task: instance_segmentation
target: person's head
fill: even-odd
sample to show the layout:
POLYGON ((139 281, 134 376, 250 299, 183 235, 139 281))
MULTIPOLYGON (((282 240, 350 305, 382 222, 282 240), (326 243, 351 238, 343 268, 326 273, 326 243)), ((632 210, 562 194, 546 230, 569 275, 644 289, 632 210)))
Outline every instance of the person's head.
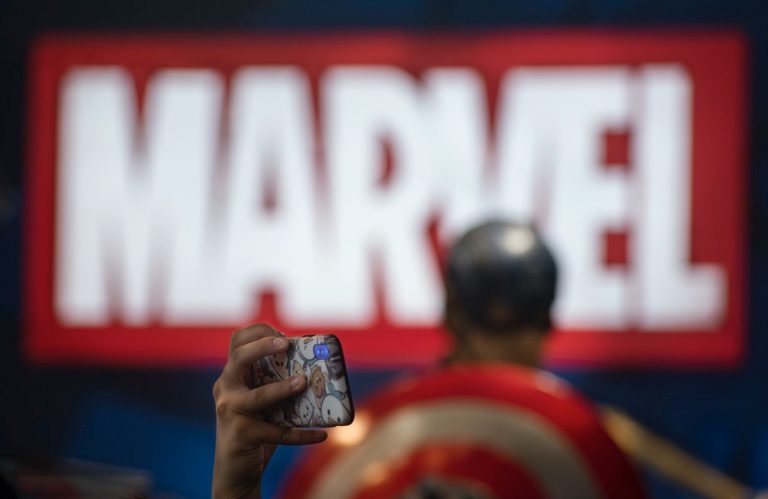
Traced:
POLYGON ((532 365, 539 364, 542 341, 552 326, 551 311, 556 292, 557 268, 553 255, 533 227, 495 219, 473 227, 458 240, 449 251, 446 270, 446 296, 445 325, 454 334, 456 347, 449 360, 506 361, 532 365))

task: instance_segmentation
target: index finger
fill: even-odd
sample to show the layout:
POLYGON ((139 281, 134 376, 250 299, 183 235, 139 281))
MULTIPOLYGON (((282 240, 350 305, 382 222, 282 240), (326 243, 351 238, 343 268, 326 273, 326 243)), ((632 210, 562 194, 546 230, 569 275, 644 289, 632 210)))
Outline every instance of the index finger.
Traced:
POLYGON ((285 336, 264 322, 244 327, 234 332, 231 337, 229 348, 230 357, 234 350, 239 347, 268 336, 285 336))

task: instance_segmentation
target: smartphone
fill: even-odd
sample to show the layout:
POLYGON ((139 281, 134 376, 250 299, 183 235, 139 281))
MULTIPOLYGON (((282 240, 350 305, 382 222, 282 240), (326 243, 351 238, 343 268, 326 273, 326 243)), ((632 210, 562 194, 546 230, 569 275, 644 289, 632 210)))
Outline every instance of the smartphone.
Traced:
POLYGON ((265 412, 265 420, 286 427, 330 427, 350 424, 354 418, 354 409, 341 344, 335 335, 318 334, 292 338, 288 338, 290 345, 286 352, 268 356, 255 363, 253 369, 254 386, 260 386, 267 383, 280 381, 295 375, 305 374, 309 387, 304 392, 265 412))

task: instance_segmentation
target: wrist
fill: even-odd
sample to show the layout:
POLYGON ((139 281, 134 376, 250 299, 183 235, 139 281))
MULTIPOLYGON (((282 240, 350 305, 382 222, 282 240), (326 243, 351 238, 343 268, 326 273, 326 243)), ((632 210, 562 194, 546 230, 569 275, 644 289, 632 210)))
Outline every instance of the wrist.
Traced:
POLYGON ((214 487, 212 491, 212 499, 261 499, 260 488, 259 486, 252 488, 248 488, 247 490, 239 489, 236 487, 231 488, 221 487, 214 487))

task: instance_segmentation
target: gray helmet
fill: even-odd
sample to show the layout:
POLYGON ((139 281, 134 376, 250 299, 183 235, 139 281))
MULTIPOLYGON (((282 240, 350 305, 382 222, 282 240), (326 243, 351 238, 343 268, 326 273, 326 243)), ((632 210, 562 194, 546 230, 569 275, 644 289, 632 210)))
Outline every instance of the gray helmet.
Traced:
POLYGON ((472 323, 489 331, 506 331, 526 327, 547 330, 551 328, 550 310, 556 294, 557 268, 553 255, 533 227, 499 220, 481 223, 467 232, 452 246, 448 256, 446 275, 448 293, 472 323))

